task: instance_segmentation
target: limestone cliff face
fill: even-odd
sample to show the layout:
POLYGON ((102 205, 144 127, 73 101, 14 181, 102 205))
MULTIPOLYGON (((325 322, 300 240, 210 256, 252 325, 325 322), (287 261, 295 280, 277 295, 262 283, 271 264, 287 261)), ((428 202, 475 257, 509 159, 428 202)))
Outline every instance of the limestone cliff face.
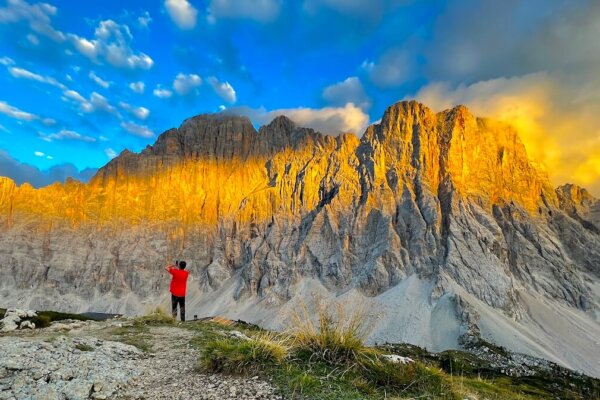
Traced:
MULTIPOLYGON (((400 102, 388 108, 379 123, 368 128, 360 140, 354 135, 331 137, 299 126, 282 116, 256 131, 247 118, 227 115, 201 115, 187 120, 178 128, 164 132, 155 143, 138 154, 125 151, 100 170, 88 185, 73 181, 36 190, 29 185, 15 186, 11 180, 0 177, 0 303, 28 302, 31 307, 137 313, 162 300, 166 284, 161 265, 175 258, 186 259, 195 278, 190 284, 191 304, 208 313, 226 313, 234 307, 238 317, 264 322, 304 295, 307 282, 317 282, 326 292, 339 297, 351 292, 365 299, 384 299, 389 306, 402 296, 396 294, 416 279, 424 284, 425 301, 414 313, 431 313, 433 320, 449 313, 459 326, 453 334, 485 334, 485 309, 513 321, 526 321, 531 313, 531 297, 575 313, 590 323, 592 334, 599 334, 598 317, 600 270, 600 202, 583 190, 569 185, 553 190, 544 174, 532 165, 515 129, 501 123, 475 117, 463 106, 437 113, 416 102, 400 102)), ((380 328, 381 336, 402 339, 418 337, 420 328, 414 328, 413 336, 384 335, 405 306, 401 302, 400 309, 391 308, 380 328)), ((417 344, 445 347, 433 337, 417 344)))

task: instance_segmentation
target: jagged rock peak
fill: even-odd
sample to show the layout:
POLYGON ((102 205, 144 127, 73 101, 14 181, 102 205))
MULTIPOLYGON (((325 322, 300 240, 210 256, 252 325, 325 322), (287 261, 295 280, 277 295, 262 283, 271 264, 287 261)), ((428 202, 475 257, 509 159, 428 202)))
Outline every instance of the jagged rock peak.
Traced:
POLYGON ((393 104, 386 109, 382 117, 382 122, 392 119, 398 119, 410 117, 417 115, 433 114, 433 111, 428 107, 426 105, 415 100, 401 101, 393 104))
POLYGON ((273 119, 270 123, 264 126, 263 128, 267 128, 279 131, 288 132, 292 132, 296 128, 296 124, 291 119, 284 115, 279 115, 273 119))
POLYGON ((202 125, 200 124, 214 125, 228 127, 245 127, 243 129, 254 130, 251 120, 247 116, 224 112, 218 113, 203 113, 184 120, 180 127, 180 129, 187 124, 202 125))
POLYGON ((588 205, 593 204, 598 202, 598 200, 584 188, 574 184, 568 183, 557 187, 556 191, 559 198, 564 199, 568 199, 574 203, 580 205, 588 205))
POLYGON ((579 186, 572 184, 566 184, 558 187, 556 190, 560 208, 566 212, 570 216, 581 223, 585 227, 593 232, 600 234, 600 200, 591 195, 587 190, 579 186))

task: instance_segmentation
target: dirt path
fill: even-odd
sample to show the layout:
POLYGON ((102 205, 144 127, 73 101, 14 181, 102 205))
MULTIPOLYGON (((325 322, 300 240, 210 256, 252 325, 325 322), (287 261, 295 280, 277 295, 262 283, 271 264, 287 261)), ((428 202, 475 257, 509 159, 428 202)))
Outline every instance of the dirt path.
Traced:
POLYGON ((198 363, 198 350, 191 347, 190 340, 196 335, 193 331, 176 327, 151 327, 146 337, 151 347, 151 356, 139 361, 139 368, 142 373, 117 399, 170 399, 174 400, 205 399, 282 399, 274 394, 274 390, 271 385, 258 379, 228 377, 220 375, 209 375, 200 373, 197 369, 198 363))
POLYGON ((177 326, 153 326, 140 329, 131 326, 131 322, 108 321, 101 323, 71 323, 64 326, 27 332, 20 331, 0 336, 0 399, 73 400, 101 399, 132 400, 180 400, 202 399, 219 400, 236 399, 261 400, 282 399, 269 383, 257 378, 246 378, 204 374, 198 371, 199 350, 191 345, 190 340, 203 333, 177 326))

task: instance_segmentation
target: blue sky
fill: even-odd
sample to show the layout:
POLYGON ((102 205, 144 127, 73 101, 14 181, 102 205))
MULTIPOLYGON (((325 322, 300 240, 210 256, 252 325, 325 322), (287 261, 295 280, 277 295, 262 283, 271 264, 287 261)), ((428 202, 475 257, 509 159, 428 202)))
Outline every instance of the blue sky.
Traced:
POLYGON ((595 188, 600 180, 600 122, 595 115, 599 105, 600 47, 598 43, 600 8, 594 1, 518 2, 375 0, 192 0, 140 1, 0 0, 0 174, 33 182, 30 171, 53 169, 52 179, 78 175, 77 170, 100 167, 125 148, 138 151, 155 140, 160 133, 195 114, 225 110, 248 115, 258 127, 282 112, 301 124, 332 134, 350 130, 360 136, 366 125, 379 119, 387 105, 406 98, 417 98, 437 110, 464 102, 478 114, 509 120, 524 130, 523 136, 532 157, 548 165, 550 175, 557 184, 569 180, 595 188), (574 129, 579 143, 587 144, 585 152, 572 145, 574 129), (568 123, 555 117, 560 112, 568 114, 568 123))

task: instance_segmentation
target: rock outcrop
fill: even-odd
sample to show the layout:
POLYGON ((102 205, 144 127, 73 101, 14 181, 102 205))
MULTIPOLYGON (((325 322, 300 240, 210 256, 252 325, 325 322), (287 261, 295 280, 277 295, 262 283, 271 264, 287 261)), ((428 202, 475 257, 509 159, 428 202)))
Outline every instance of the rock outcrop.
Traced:
POLYGON ((37 313, 33 310, 7 309, 2 319, 0 319, 0 332, 10 332, 19 329, 35 329, 35 323, 29 320, 30 318, 37 317, 37 313))
POLYGON ((0 178, 0 304, 80 311, 89 310, 135 314, 166 300, 166 279, 160 267, 175 258, 187 260, 194 280, 189 285, 188 308, 198 315, 222 314, 272 326, 281 325, 299 302, 310 302, 313 294, 363 306, 377 315, 371 341, 406 341, 436 349, 459 347, 467 335, 483 336, 507 347, 600 375, 598 306, 600 302, 600 202, 574 185, 553 189, 544 173, 530 161, 516 131, 503 123, 475 117, 463 106, 437 113, 416 102, 402 102, 389 107, 378 124, 370 126, 359 140, 355 135, 328 136, 299 126, 282 116, 256 131, 247 118, 224 115, 202 115, 186 120, 179 128, 167 131, 139 154, 125 151, 100 170, 88 185, 73 181, 36 190, 27 185, 16 187, 12 181, 0 178))

